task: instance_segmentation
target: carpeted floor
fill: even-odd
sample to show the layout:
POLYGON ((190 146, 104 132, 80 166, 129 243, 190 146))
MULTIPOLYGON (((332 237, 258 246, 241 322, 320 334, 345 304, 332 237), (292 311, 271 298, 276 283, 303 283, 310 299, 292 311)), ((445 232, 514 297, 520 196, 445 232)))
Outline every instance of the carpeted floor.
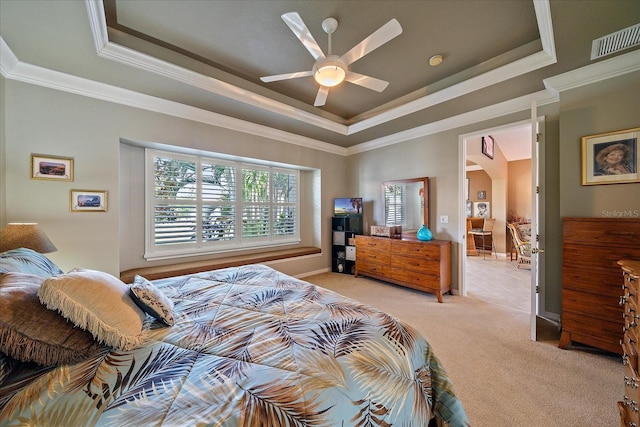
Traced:
MULTIPOLYGON (((619 426, 616 403, 623 395, 623 367, 619 356, 587 348, 559 349, 554 333, 547 334, 547 341, 530 341, 528 302, 524 305, 512 304, 500 296, 500 291, 488 290, 485 297, 481 289, 470 287, 468 297, 445 295, 443 304, 438 304, 435 296, 374 280, 337 273, 326 273, 303 278, 308 281, 378 308, 412 325, 426 337, 447 370, 471 420, 474 427, 553 427, 619 426)), ((522 279, 505 273, 500 280, 501 285, 516 288, 515 283, 525 282, 524 295, 528 295, 527 276, 522 279)), ((516 268, 513 264, 506 268, 516 268)))

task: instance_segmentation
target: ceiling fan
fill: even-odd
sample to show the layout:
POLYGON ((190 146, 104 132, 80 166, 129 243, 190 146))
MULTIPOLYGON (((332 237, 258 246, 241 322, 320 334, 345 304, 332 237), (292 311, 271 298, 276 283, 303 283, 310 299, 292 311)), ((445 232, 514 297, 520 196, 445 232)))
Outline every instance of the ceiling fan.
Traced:
POLYGON ((320 86, 313 106, 324 106, 330 88, 336 86, 345 81, 373 90, 381 92, 387 87, 388 82, 372 77, 360 74, 349 70, 348 66, 402 33, 402 28, 396 19, 392 19, 358 44, 342 56, 333 55, 331 51, 331 34, 337 29, 338 23, 335 18, 326 18, 322 23, 322 28, 328 35, 328 55, 325 55, 297 12, 289 12, 280 16, 314 58, 316 61, 311 70, 261 77, 262 82, 270 82, 312 76, 320 86))

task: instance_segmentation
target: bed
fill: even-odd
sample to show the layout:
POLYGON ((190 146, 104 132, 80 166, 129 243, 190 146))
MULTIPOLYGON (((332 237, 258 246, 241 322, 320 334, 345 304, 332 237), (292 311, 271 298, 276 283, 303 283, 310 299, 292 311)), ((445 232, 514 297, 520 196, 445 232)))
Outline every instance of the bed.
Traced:
MULTIPOLYGON (((6 342, 7 333, 0 335, 4 346, 0 348, 0 425, 76 426, 198 426, 466 426, 471 425, 446 373, 427 341, 409 326, 374 308, 264 266, 256 264, 146 282, 136 277, 168 305, 166 311, 145 311, 132 290, 121 300, 142 310, 141 333, 132 340, 104 341, 100 335, 90 331, 91 341, 83 343, 81 360, 20 361, 15 357, 28 358, 6 342)), ((73 324, 70 334, 86 334, 91 327, 76 318, 74 323, 62 309, 55 310, 42 300, 45 286, 66 275, 49 259, 25 248, 0 254, 0 283, 29 279, 37 290, 42 308, 73 324)), ((94 285, 86 281, 80 292, 94 285)))

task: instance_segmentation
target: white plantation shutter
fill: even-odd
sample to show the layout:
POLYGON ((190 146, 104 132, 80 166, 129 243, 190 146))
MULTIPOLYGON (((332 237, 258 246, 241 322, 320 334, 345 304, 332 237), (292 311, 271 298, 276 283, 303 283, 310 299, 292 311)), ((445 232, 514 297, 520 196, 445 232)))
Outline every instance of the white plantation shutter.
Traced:
POLYGON ((275 235, 282 236, 292 236, 297 234, 297 213, 298 199, 297 195, 298 187, 298 174, 290 171, 281 170, 273 172, 273 194, 272 198, 273 204, 273 231, 275 235))
POLYGON ((154 244, 160 245, 190 242, 193 238, 196 225, 196 207, 194 203, 196 197, 194 183, 195 179, 195 162, 176 159, 164 156, 155 156, 154 161, 154 208, 153 212, 154 230, 154 244))
POLYGON ((388 185, 384 186, 385 210, 385 225, 406 225, 406 184, 398 184, 396 185, 388 185))
POLYGON ((277 244, 299 242, 298 194, 299 170, 255 165, 199 156, 193 156, 147 149, 148 179, 147 183, 148 217, 146 258, 162 258, 220 251, 236 248, 266 246, 277 244))

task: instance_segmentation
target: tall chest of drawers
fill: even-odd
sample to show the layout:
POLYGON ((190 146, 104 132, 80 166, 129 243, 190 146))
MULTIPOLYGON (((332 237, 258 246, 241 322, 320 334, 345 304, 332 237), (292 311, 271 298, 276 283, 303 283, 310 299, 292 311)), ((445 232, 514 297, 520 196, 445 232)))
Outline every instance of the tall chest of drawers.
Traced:
POLYGON ((623 259, 640 259, 640 219, 630 218, 563 218, 562 300, 562 330, 559 346, 564 349, 573 341, 621 354, 620 342, 623 332, 622 308, 619 304, 621 278, 620 267, 617 262, 623 259))
POLYGON ((357 235, 356 240, 356 260, 355 277, 363 275, 423 291, 436 294, 438 301, 442 303, 442 294, 451 291, 451 241, 440 240, 422 241, 406 236, 400 239, 357 235))
POLYGON ((638 325, 640 317, 639 307, 640 297, 640 260, 622 260, 618 262, 623 271, 622 297, 620 299, 620 303, 623 309, 624 326, 623 331, 623 338, 621 342, 623 354, 623 363, 625 367, 623 400, 618 403, 621 420, 621 426, 630 427, 639 427, 640 392, 639 360, 638 361, 639 347, 638 340, 640 336, 640 329, 638 325))

